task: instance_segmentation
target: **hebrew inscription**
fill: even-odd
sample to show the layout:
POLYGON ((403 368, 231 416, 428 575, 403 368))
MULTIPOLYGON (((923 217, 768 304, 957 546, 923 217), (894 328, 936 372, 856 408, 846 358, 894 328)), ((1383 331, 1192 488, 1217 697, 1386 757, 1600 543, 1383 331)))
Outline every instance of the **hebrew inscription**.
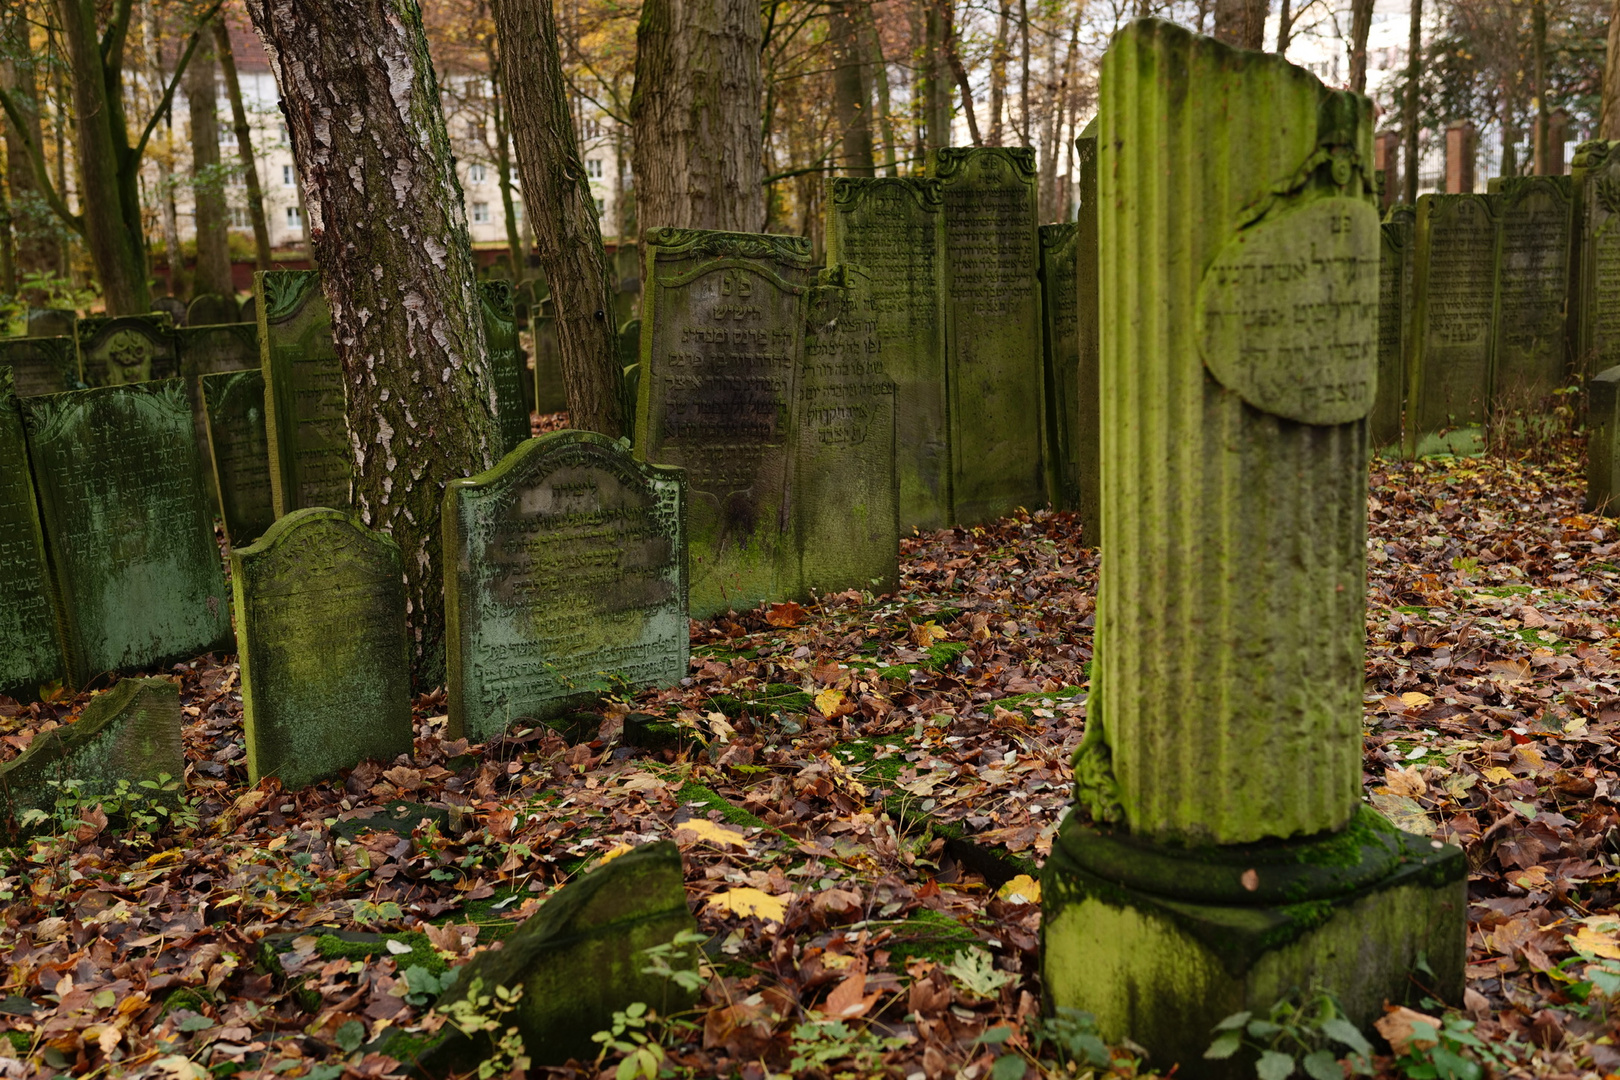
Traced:
POLYGON ((348 507, 353 461, 347 426, 345 386, 333 339, 330 310, 319 289, 318 276, 314 271, 274 271, 255 274, 262 363, 266 388, 267 431, 271 446, 274 505, 278 518, 300 507, 348 507))
POLYGON ((58 637, 46 557, 32 478, 29 470, 22 421, 6 370, 0 368, 0 495, 0 693, 25 699, 33 697, 42 685, 61 678, 65 671, 58 637))

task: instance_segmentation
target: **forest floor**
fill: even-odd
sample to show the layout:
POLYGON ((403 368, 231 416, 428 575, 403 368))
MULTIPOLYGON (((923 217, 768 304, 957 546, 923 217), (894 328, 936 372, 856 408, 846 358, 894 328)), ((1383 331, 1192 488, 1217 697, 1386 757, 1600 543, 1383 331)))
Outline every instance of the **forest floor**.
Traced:
MULTIPOLYGON (((714 972, 696 1010, 647 1025, 668 1076, 1025 1077, 1170 1071, 1124 1044, 1098 1060, 1083 1027, 1039 1018, 1037 869, 1069 804, 1069 758, 1083 729, 1098 563, 1070 515, 1040 512, 904 540, 900 593, 877 598, 853 592, 693 623, 691 674, 679 687, 605 701, 568 735, 540 727, 483 747, 443 739, 443 695, 416 701, 416 755, 292 793, 246 781, 237 665, 227 656, 180 665, 191 819, 145 832, 131 816, 66 805, 56 831, 0 856, 0 1028, 9 1028, 0 1076, 386 1077, 397 1064, 365 1048, 384 1028, 418 1025, 442 971, 509 932, 559 887, 628 846, 672 837, 683 852, 688 895, 714 972), (400 801, 440 808, 439 820, 395 833, 377 810, 400 801), (332 930, 383 933, 377 943, 339 947, 332 930)), ((1470 458, 1372 466, 1363 779, 1369 800, 1405 828, 1462 844, 1471 863, 1468 994, 1442 1017, 1465 1054, 1499 1075, 1581 1077, 1620 1073, 1620 974, 1616 888, 1620 878, 1620 525, 1582 512, 1576 444, 1546 464, 1470 458)), ((86 697, 22 705, 0 701, 0 761, 16 755, 40 729, 71 720, 86 697)), ((1372 1066, 1384 1075, 1435 1076, 1431 1053, 1383 1054, 1372 1066)), ((619 1051, 572 1069, 530 1069, 530 1076, 632 1075, 619 1051)))

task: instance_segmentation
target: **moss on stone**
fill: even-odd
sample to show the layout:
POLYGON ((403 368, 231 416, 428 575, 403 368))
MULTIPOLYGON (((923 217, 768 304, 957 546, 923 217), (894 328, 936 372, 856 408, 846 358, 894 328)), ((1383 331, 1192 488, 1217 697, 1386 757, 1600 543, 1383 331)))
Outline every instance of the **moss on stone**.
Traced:
POLYGON ((400 972, 418 966, 437 976, 447 970, 447 965, 434 949, 426 935, 420 932, 405 932, 375 935, 346 935, 342 937, 329 932, 317 936, 316 953, 324 959, 366 959, 385 955, 394 959, 400 972), (396 954, 387 949, 390 940, 411 946, 411 952, 396 954))
POLYGON ((907 962, 913 959, 924 959, 942 963, 947 962, 959 953, 981 945, 980 939, 969 929, 950 917, 928 908, 919 908, 894 928, 894 936, 884 945, 890 953, 890 966, 896 970, 903 970, 907 962))
POLYGON ((730 824, 748 827, 771 828, 764 820, 730 802, 710 788, 689 780, 677 792, 677 799, 683 803, 702 802, 706 807, 719 811, 722 819, 730 824))

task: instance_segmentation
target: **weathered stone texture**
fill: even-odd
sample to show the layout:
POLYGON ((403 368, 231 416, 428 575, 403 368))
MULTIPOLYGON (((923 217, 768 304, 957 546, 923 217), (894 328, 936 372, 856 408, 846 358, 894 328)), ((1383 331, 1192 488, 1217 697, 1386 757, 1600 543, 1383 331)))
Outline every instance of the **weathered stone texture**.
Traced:
POLYGON ((71 337, 22 338, 0 338, 0 368, 8 368, 12 371, 14 392, 20 396, 34 396, 64 392, 83 388, 76 343, 71 337))
POLYGON ((275 519, 270 474, 270 453, 266 426, 263 372, 257 369, 204 375, 200 378, 210 462, 222 516, 233 547, 250 544, 265 532, 275 519))
POLYGON ((271 451, 271 477, 275 512, 278 517, 302 507, 348 508, 354 457, 347 428, 345 383, 334 344, 330 309, 320 290, 318 275, 315 271, 274 271, 255 273, 259 336, 266 393, 267 432, 271 451))
POLYGON ((501 435, 503 456, 532 436, 529 400, 524 391, 524 383, 510 281, 491 280, 479 283, 487 350, 496 400, 495 407, 501 435))
POLYGON ((1613 366, 1592 377, 1588 382, 1587 443, 1587 477, 1586 508, 1593 512, 1616 516, 1616 501, 1620 496, 1620 366, 1613 366))
POLYGON ((1373 411, 1369 417, 1369 439, 1375 449, 1400 448, 1408 380, 1406 365, 1407 328, 1410 320, 1413 276, 1413 226, 1408 220, 1386 220, 1380 227, 1379 325, 1377 390, 1373 411))
POLYGON ((9 373, 0 367, 0 694, 29 699, 35 696, 41 686, 62 678, 65 671, 54 601, 23 428, 16 398, 11 394, 9 373))
POLYGON ((1565 309, 1567 298, 1570 248, 1571 190, 1568 176, 1507 177, 1493 182, 1497 214, 1495 336, 1492 361, 1491 410, 1520 413, 1546 411, 1548 396, 1566 384, 1565 309))
POLYGON ((1054 508, 1076 510, 1080 502, 1080 479, 1079 444, 1081 419, 1078 381, 1080 369, 1078 255, 1080 226, 1077 222, 1039 227, 1045 377, 1048 492, 1054 508))
POLYGON ((229 297, 213 293, 205 293, 197 296, 187 305, 184 326, 191 327, 238 323, 241 319, 241 312, 234 296, 229 297))
POLYGON ((153 313, 146 316, 88 317, 78 320, 75 326, 80 369, 86 382, 93 387, 116 386, 172 378, 180 374, 174 322, 167 313, 153 313))
POLYGON ((1618 143, 1596 140, 1579 146, 1573 165, 1579 227, 1576 279, 1571 291, 1574 329, 1573 359, 1576 370, 1590 376, 1620 363, 1620 154, 1614 151, 1618 143))

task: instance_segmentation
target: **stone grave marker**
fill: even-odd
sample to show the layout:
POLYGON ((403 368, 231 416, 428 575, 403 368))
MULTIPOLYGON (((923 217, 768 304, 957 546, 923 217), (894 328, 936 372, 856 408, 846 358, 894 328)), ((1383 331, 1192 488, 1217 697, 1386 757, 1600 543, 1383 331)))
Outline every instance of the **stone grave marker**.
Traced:
POLYGON ((92 697, 72 723, 37 734, 23 753, 0 768, 0 800, 8 811, 13 833, 33 831, 15 828, 25 810, 52 813, 63 782, 78 781, 83 796, 112 795, 121 779, 144 796, 163 798, 165 793, 139 788, 143 781, 159 783, 162 776, 183 783, 185 762, 182 741, 182 720, 178 683, 164 677, 121 679, 113 688, 92 697))
POLYGON ((186 309, 184 323, 185 327, 195 327, 219 324, 238 323, 241 318, 240 310, 234 295, 229 297, 214 293, 204 293, 194 297, 186 309))
POLYGON ((13 375, 15 392, 19 397, 58 393, 83 388, 76 345, 71 337, 20 337, 16 338, 0 338, 0 368, 9 368, 13 375))
POLYGON ((943 194, 940 182, 932 179, 839 177, 828 182, 827 255, 829 263, 859 266, 867 272, 884 370, 895 384, 898 405, 896 442, 902 528, 936 529, 952 523, 951 486, 950 401, 947 393, 943 272, 943 194))
POLYGON ((640 459, 685 468, 689 491, 687 530, 692 617, 702 619, 731 608, 739 611, 800 595, 792 488, 793 412, 803 348, 804 294, 811 273, 809 240, 798 237, 658 228, 647 233, 644 249, 647 263, 635 452, 640 459))
POLYGON ((242 300, 238 319, 242 322, 257 326, 257 302, 255 296, 251 295, 242 300))
POLYGON ((1590 375, 1620 364, 1620 153, 1614 152, 1619 143, 1596 140, 1578 146, 1572 172, 1577 197, 1580 226, 1576 270, 1572 284, 1573 361, 1575 371, 1590 375))
POLYGON ((353 458, 347 429, 345 385, 333 338, 330 312, 315 271, 272 271, 255 273, 255 295, 258 300, 258 332, 265 383, 266 422, 271 454, 271 478, 275 515, 280 518, 295 509, 310 507, 344 508, 349 505, 353 458))
POLYGON ((340 510, 308 507, 279 518, 257 543, 231 553, 250 783, 275 775, 289 791, 329 777, 368 758, 386 762, 412 751, 413 735, 404 588, 399 550, 390 537, 369 530, 340 510))
POLYGON ((173 327, 186 326, 187 307, 186 303, 173 296, 158 296, 153 298, 151 305, 152 312, 169 315, 173 327))
POLYGON ((1525 415, 1549 412, 1549 396, 1566 384, 1565 314, 1568 286, 1571 211, 1570 180, 1566 176, 1502 177, 1491 182, 1496 192, 1497 226, 1497 290, 1495 310, 1496 333, 1492 363, 1491 411, 1510 416, 1514 426, 1525 422, 1525 415))
POLYGON ((1040 226, 1040 271, 1045 377, 1048 488, 1050 501, 1056 509, 1078 509, 1080 482, 1078 444, 1081 423, 1078 380, 1080 367, 1079 348, 1078 222, 1040 226))
POLYGON ((1100 509, 1099 494, 1101 469, 1099 431, 1099 282, 1097 146, 1097 122, 1094 118, 1075 141, 1079 170, 1079 198, 1076 245, 1077 285, 1076 329, 1078 371, 1076 381, 1074 428, 1070 435, 1077 478, 1078 496, 1077 514, 1087 546, 1096 546, 1100 531, 1100 509))
POLYGON ((1616 503, 1620 496, 1620 365, 1611 367, 1592 377, 1587 384, 1588 406, 1586 425, 1588 432, 1586 510, 1614 517, 1620 508, 1616 503))
POLYGON ((531 330, 535 356, 533 369, 536 394, 536 411, 542 415, 565 411, 568 406, 561 365, 552 301, 548 296, 539 302, 537 311, 531 321, 531 330))
POLYGON ((686 481, 680 470, 638 462, 607 437, 584 431, 560 431, 524 442, 490 471, 447 485, 444 508, 449 731, 482 743, 501 734, 517 720, 548 721, 613 688, 673 684, 686 674, 689 632, 683 523, 686 481))
POLYGON ((501 434, 503 455, 531 437, 532 430, 527 398, 524 393, 518 343, 518 336, 513 309, 511 283, 503 280, 487 280, 479 283, 487 350, 496 393, 497 417, 501 434))
POLYGON ((155 312, 147 315, 111 317, 87 317, 77 321, 76 330, 80 367, 86 382, 93 387, 114 386, 172 378, 180 374, 173 320, 167 313, 155 312))
POLYGON ((200 377, 210 374, 260 368, 260 351, 256 327, 250 324, 235 322, 181 327, 176 332, 181 374, 185 380, 188 394, 192 402, 199 451, 202 455, 202 472, 211 497, 217 499, 216 477, 209 456, 208 421, 199 383, 200 377))
POLYGON ((1413 274, 1413 224, 1408 220, 1385 220, 1380 227, 1379 323, 1377 388, 1374 407, 1369 417, 1369 437, 1374 450, 1400 449, 1408 377, 1406 368, 1407 328, 1410 323, 1413 274))
POLYGON ((1414 293, 1407 364, 1409 381, 1403 446, 1408 456, 1439 452, 1477 453, 1483 449, 1483 427, 1487 414, 1494 330, 1496 214, 1491 195, 1448 194, 1419 196, 1414 237, 1414 293))
POLYGON ((1425 993, 1460 1001, 1466 952, 1466 860, 1459 849, 1399 832, 1360 802, 1368 418, 1375 397, 1379 260, 1368 99, 1323 84, 1275 55, 1235 49, 1162 20, 1141 19, 1118 31, 1102 64, 1098 153, 1101 288, 1102 550, 1130 557, 1103 559, 1091 704, 1075 761, 1076 797, 1042 872, 1042 972, 1047 1006, 1092 1012, 1103 1040, 1139 1042, 1160 1069, 1178 1063, 1202 1076, 1254 1075, 1247 1059, 1204 1060, 1216 1023, 1243 1009, 1261 1015, 1296 986, 1321 986, 1364 1030, 1385 1008, 1425 993), (1424 990, 1410 976, 1426 960, 1424 990))
POLYGON ((76 310, 66 309, 51 309, 29 308, 27 322, 27 337, 73 337, 78 316, 76 310))
POLYGON ((952 503, 956 524, 974 524, 1003 516, 1022 506, 1033 510, 1046 502, 1043 431, 1045 413, 1042 359, 1035 158, 1029 148, 940 148, 929 153, 927 174, 941 181, 943 197, 948 384, 950 399, 949 429, 953 467, 952 503))
POLYGON ((860 268, 841 264, 822 272, 822 282, 808 292, 803 368, 798 378, 792 502, 796 513, 800 587, 815 595, 855 588, 879 594, 898 589, 899 501, 896 456, 897 403, 895 385, 887 373, 871 278, 860 268))
POLYGON ((26 700, 34 699, 41 686, 62 678, 65 672, 52 589, 32 477, 28 464, 23 424, 16 397, 11 393, 11 373, 0 367, 0 489, 0 694, 26 700))
POLYGON ((257 369, 200 376, 210 463, 221 512, 233 548, 253 543, 274 521, 265 412, 263 372, 257 369))
POLYGON ((46 540, 58 592, 71 685, 81 687, 101 675, 231 647, 231 626, 220 558, 200 469, 191 410, 182 380, 169 380, 20 399, 46 540))

